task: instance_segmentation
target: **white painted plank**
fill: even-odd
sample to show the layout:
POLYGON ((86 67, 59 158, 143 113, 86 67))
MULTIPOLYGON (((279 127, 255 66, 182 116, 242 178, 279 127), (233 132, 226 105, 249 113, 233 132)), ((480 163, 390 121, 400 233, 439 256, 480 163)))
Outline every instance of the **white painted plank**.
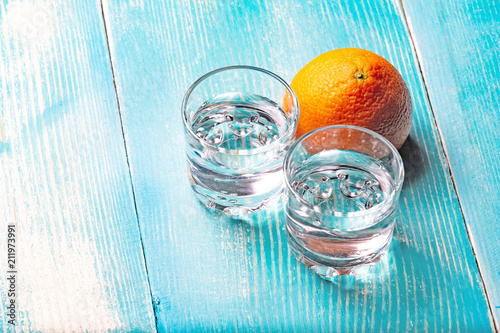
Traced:
MULTIPOLYGON (((156 329, 132 193, 110 64, 100 3, 96 1, 2 1, 0 5, 0 140, 0 235, 6 235, 8 224, 16 224, 17 332, 55 332, 152 331, 156 329)), ((6 237, 0 238, 2 276, 0 283, 3 310, 8 302, 5 274, 7 270, 6 237)), ((12 330, 2 310, 0 331, 12 330)))

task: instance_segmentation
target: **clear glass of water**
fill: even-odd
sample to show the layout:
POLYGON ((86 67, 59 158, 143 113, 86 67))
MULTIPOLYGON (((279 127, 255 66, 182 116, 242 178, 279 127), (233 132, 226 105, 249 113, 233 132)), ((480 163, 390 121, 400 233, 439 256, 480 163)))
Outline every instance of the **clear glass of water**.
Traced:
POLYGON ((284 162, 286 186, 286 226, 288 242, 296 258, 309 266, 322 277, 328 280, 333 280, 335 276, 344 274, 357 275, 367 272, 386 251, 390 243, 398 213, 398 201, 404 177, 404 172, 402 160, 396 148, 383 137, 372 131, 360 127, 344 125, 336 125, 318 129, 308 133, 295 142, 288 152, 284 162))
POLYGON ((284 185, 283 162, 285 155, 294 139, 299 112, 298 102, 294 92, 284 80, 267 70, 248 66, 231 66, 212 71, 199 79, 188 89, 182 104, 182 112, 185 130, 188 172, 192 188, 202 203, 208 207, 219 209, 232 216, 242 216, 270 205, 278 200, 284 185))

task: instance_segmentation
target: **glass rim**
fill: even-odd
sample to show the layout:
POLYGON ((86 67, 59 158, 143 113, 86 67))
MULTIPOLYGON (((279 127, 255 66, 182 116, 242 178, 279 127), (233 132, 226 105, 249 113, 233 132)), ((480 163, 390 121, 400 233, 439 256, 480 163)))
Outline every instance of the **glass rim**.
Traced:
POLYGON ((205 147, 209 147, 215 149, 220 153, 239 155, 251 155, 261 153, 272 149, 288 138, 295 135, 296 128, 300 112, 300 108, 297 96, 291 87, 286 81, 276 74, 268 70, 258 67, 246 65, 234 65, 230 66, 222 67, 211 71, 198 78, 187 90, 183 98, 181 106, 182 115, 184 126, 188 133, 197 140, 204 144, 205 147), (291 96, 293 103, 290 114, 291 114, 290 121, 293 126, 289 126, 286 132, 277 140, 272 142, 268 145, 248 150, 241 150, 222 148, 211 143, 201 138, 197 137, 189 123, 187 115, 187 105, 189 98, 196 87, 208 78, 218 73, 219 72, 242 69, 259 72, 269 76, 276 80, 284 86, 287 91, 291 96))
POLYGON ((333 216, 338 217, 358 217, 373 214, 383 213, 388 210, 399 196, 404 179, 404 165, 400 154, 393 144, 383 136, 371 130, 362 127, 351 125, 330 125, 313 130, 307 133, 302 136, 292 144, 285 157, 283 165, 284 173, 284 178, 286 189, 290 192, 303 204, 314 210, 314 206, 305 200, 294 191, 290 182, 291 173, 290 171, 291 155, 300 144, 306 139, 317 133, 334 129, 351 129, 360 131, 368 134, 380 140, 388 146, 390 150, 394 155, 398 167, 397 167, 394 187, 389 196, 380 203, 362 211, 344 213, 335 211, 333 216))

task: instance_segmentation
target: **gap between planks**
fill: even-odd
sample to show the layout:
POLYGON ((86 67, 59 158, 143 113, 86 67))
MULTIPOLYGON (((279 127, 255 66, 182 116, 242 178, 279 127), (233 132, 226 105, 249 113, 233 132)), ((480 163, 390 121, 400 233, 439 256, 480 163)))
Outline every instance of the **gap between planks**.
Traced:
POLYGON ((490 319, 496 332, 500 332, 499 328, 495 320, 492 306, 488 292, 484 282, 483 274, 480 267, 477 256, 469 229, 467 226, 466 219, 463 211, 461 202, 450 161, 442 133, 438 124, 433 105, 430 96, 425 76, 424 75, 420 58, 417 51, 416 46, 412 32, 408 23, 408 19, 403 0, 398 0, 401 6, 403 17, 403 22, 408 34, 413 52, 417 61, 418 69, 424 85, 425 93, 427 97, 439 139, 447 165, 446 168, 448 170, 455 194, 456 194, 458 203, 468 239, 471 247, 479 274, 481 278, 481 282, 486 298, 490 316, 490 319))
POLYGON ((113 79, 113 83, 117 105, 118 109, 124 148, 128 170, 132 194, 135 215, 138 228, 143 260, 145 268, 148 287, 150 295, 152 309, 154 314, 155 328, 156 332, 158 332, 158 324, 156 312, 157 310, 157 306, 153 297, 150 282, 147 261, 145 253, 144 245, 141 228, 140 226, 134 185, 132 177, 127 146, 123 125, 123 121, 121 112, 120 103, 117 87, 112 58, 105 16, 104 7, 102 0, 99 1, 101 9, 102 19, 105 35, 110 67, 113 79))

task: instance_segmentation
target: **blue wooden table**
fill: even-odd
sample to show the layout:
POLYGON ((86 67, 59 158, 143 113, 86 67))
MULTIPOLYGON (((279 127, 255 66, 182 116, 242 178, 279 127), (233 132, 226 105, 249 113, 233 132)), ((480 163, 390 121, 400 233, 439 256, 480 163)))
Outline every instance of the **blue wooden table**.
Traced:
POLYGON ((99 0, 52 1, 4 0, 0 2, 0 178, 1 266, 0 293, 2 300, 0 331, 35 332, 165 332, 192 331, 375 332, 434 331, 490 332, 500 328, 500 173, 500 37, 500 2, 489 0, 453 1, 325 0, 187 1, 99 0), (335 284, 324 281, 292 257, 285 239, 283 207, 255 214, 247 223, 228 220, 225 216, 205 210, 192 195, 186 176, 180 103, 185 91, 196 78, 215 68, 239 63, 267 68, 289 81, 302 66, 326 50, 350 46, 368 49, 385 57, 401 72, 412 94, 414 117, 410 137, 400 151, 405 164, 406 178, 400 201, 402 217, 388 255, 364 277, 341 276, 335 284), (15 238, 15 283, 16 327, 9 324, 10 287, 7 246, 9 238, 15 238), (8 236, 8 225, 14 225, 15 234, 8 236))

